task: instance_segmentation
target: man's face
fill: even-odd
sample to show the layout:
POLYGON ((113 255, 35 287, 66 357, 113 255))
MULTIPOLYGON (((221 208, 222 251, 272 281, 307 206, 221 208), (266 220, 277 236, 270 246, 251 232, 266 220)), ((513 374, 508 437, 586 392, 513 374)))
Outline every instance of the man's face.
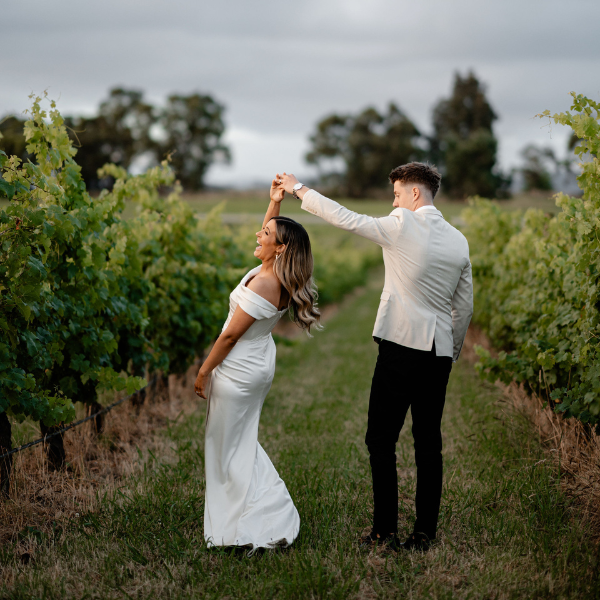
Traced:
POLYGON ((416 198, 413 190, 418 188, 413 184, 400 183, 399 181, 394 181, 394 199, 393 206, 396 208, 405 208, 410 210, 414 210, 415 202, 416 198))

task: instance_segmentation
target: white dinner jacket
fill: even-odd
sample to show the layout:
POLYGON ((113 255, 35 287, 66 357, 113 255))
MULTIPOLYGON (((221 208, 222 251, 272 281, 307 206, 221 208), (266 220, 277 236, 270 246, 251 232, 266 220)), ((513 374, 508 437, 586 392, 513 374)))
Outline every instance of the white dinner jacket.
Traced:
POLYGON ((437 356, 447 356, 458 359, 473 311, 473 288, 468 243, 463 234, 446 222, 439 210, 432 206, 423 207, 415 212, 401 208, 394 209, 388 217, 376 218, 356 213, 311 189, 303 196, 302 209, 318 216, 334 226, 355 233, 382 246, 385 269, 385 281, 373 333, 374 337, 384 339, 410 348, 428 351, 432 349, 434 339, 437 356))

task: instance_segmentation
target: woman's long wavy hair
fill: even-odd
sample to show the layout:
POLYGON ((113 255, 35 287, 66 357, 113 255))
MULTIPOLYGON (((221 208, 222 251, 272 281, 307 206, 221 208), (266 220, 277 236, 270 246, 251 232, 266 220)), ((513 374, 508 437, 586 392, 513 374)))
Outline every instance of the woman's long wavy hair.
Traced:
POLYGON ((272 218, 276 223, 276 239, 278 244, 282 244, 286 246, 283 252, 279 255, 274 264, 274 271, 278 279, 289 295, 288 309, 293 320, 299 327, 307 331, 309 337, 311 328, 320 329, 320 313, 316 304, 318 296, 317 289, 313 279, 313 259, 310 241, 308 234, 302 225, 290 218, 279 216, 272 218))

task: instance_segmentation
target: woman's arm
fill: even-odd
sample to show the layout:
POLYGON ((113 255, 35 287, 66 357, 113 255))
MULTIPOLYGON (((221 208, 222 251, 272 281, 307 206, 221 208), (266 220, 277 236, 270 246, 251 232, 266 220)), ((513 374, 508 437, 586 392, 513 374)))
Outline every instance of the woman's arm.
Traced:
POLYGON ((218 337, 209 355, 200 368, 195 384, 195 391, 198 396, 206 399, 205 390, 210 374, 217 366, 221 364, 236 344, 240 338, 250 327, 256 319, 248 314, 238 307, 234 313, 230 322, 225 331, 218 337))
MULTIPOLYGON (((228 355, 241 337, 249 328, 256 319, 252 317, 238 307, 235 312, 227 328, 216 341, 209 355, 200 368, 195 384, 196 394, 206 399, 205 391, 209 375, 228 355)), ((273 217, 280 215, 280 206, 285 194, 285 190, 278 180, 274 179, 271 186, 270 193, 271 200, 263 222, 263 229, 273 217)))
POLYGON ((262 227, 264 228, 269 221, 274 217, 279 216, 280 212, 280 206, 285 194, 285 190, 282 185, 278 181, 277 179, 273 179, 270 191, 270 196, 271 200, 264 219, 262 227))

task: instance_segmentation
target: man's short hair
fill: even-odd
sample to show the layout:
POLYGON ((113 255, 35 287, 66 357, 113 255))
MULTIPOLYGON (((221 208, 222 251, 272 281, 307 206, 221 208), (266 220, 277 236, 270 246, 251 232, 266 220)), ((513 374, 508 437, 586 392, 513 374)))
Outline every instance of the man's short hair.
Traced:
POLYGON ((399 166, 392 170, 388 178, 393 185, 397 180, 402 184, 423 184, 431 193, 433 199, 439 190, 442 177, 435 166, 417 162, 413 162, 399 166))

